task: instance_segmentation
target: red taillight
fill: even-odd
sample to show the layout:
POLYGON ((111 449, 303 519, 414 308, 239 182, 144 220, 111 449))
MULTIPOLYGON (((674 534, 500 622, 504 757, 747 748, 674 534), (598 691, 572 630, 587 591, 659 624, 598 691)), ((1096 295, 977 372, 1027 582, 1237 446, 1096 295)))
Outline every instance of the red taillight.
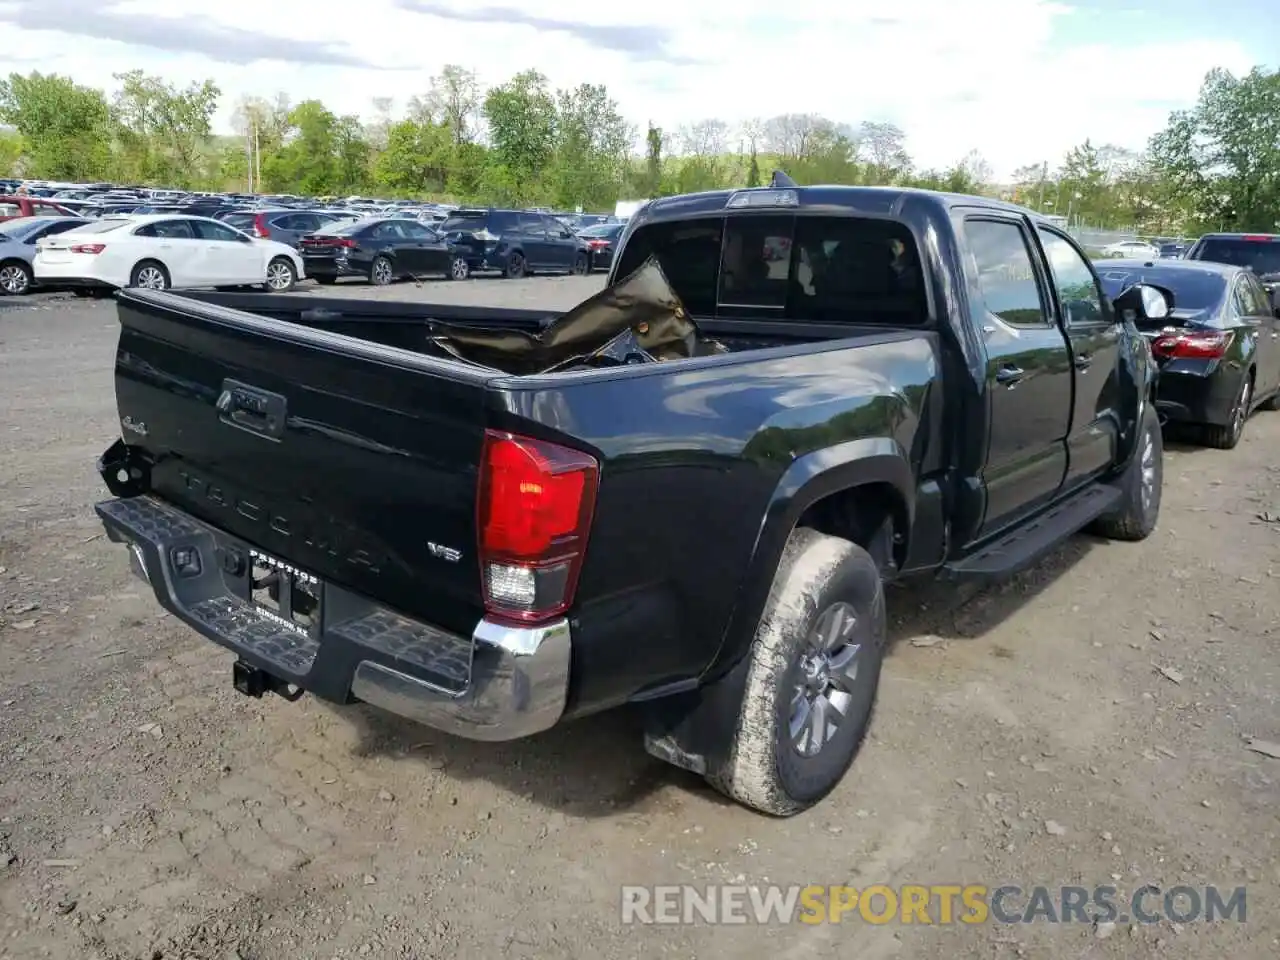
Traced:
POLYGON ((102 243, 88 243, 86 244, 74 244, 69 248, 72 253, 97 255, 105 249, 106 245, 102 243))
POLYGON ((592 456, 559 445, 496 431, 486 431, 481 463, 477 510, 479 553, 486 611, 496 618, 527 622, 545 620, 571 607, 585 552, 598 485, 599 464, 592 456))
POLYGON ((1269 242, 1278 238, 1268 235, 1244 235, 1243 240, 1251 242, 1269 242))
POLYGON ((606 247, 609 245, 609 241, 600 239, 594 239, 589 241, 589 246, 593 249, 598 250, 606 247))
POLYGON ((1200 331, 1161 336, 1155 339, 1151 344, 1152 353, 1156 356, 1173 359, 1218 359, 1224 356, 1231 344, 1233 335, 1230 331, 1200 331))
POLYGON ((262 239, 267 239, 270 235, 270 231, 265 219, 265 215, 260 214, 255 217, 252 229, 253 236, 262 239))

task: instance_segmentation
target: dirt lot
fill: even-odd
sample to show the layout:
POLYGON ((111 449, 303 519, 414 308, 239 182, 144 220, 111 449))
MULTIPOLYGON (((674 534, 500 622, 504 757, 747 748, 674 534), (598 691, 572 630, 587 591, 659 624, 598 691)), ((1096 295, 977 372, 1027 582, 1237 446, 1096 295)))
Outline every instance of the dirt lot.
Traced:
MULTIPOLYGON (((523 743, 488 745, 458 741, 366 709, 241 698, 230 687, 230 656, 160 613, 118 549, 103 540, 89 506, 104 496, 92 460, 117 434, 111 385, 114 306, 45 297, 0 309, 0 670, 0 957, 259 960, 349 957, 896 957, 1275 957, 1280 951, 1280 762, 1246 749, 1246 735, 1280 742, 1280 522, 1280 446, 1280 414, 1258 413, 1235 452, 1177 449, 1168 454, 1164 511, 1157 534, 1139 546, 1076 538, 1049 561, 1010 584, 964 598, 934 587, 894 591, 895 641, 871 738, 843 787, 813 813, 773 822, 723 802, 696 779, 646 757, 630 714, 590 718, 523 743), (850 918, 839 926, 621 926, 620 885, 677 883, 1109 884, 1128 891, 1143 885, 1248 886, 1248 921, 1098 928, 1087 925, 875 926, 850 918)), ((533 279, 399 286, 372 295, 559 307, 575 303, 597 280, 533 279)))

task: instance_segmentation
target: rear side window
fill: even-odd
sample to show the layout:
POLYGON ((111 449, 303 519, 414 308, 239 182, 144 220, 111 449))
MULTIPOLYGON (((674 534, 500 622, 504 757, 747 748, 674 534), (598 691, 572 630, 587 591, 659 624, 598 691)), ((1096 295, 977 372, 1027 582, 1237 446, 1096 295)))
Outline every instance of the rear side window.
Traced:
POLYGON ((1045 309, 1025 233, 1017 223, 998 221, 968 220, 964 227, 971 262, 987 311, 1010 325, 1026 327, 1040 327, 1048 323, 1045 309))
POLYGON ((236 229, 246 232, 251 231, 255 218, 255 214, 236 213, 227 216, 223 218, 223 222, 236 229))
POLYGON ((927 302, 917 246, 910 232, 898 222, 852 217, 803 216, 771 214, 652 224, 638 228, 627 241, 617 272, 620 277, 636 270, 650 255, 654 255, 687 308, 696 315, 748 316, 827 322, 921 324, 927 320, 927 302))

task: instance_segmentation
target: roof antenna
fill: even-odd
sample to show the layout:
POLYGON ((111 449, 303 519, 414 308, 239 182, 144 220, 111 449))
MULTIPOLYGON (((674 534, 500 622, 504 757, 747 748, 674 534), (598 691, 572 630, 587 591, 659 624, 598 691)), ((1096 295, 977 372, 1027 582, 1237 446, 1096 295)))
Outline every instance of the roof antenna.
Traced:
POLYGON ((775 170, 772 175, 770 186, 775 189, 798 188, 799 185, 782 170, 775 170))

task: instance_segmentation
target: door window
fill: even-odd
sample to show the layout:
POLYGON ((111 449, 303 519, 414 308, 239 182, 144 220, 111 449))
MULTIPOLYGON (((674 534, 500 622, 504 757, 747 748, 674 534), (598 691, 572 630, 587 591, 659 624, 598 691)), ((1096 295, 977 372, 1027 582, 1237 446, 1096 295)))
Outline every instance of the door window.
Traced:
POLYGON ((538 236, 545 236, 546 232, 546 225, 542 216, 535 214, 521 214, 519 218, 519 228, 522 233, 538 236))
POLYGON ((1232 303, 1234 315, 1238 317, 1248 317, 1253 315, 1253 305, 1249 296, 1247 286, 1242 277, 1233 285, 1232 303))
POLYGON ((392 241, 405 239, 405 234, 400 223, 395 221, 386 221, 376 225, 373 231, 373 240, 392 241))
POLYGON ((228 242, 241 242, 242 235, 221 223, 210 220, 208 221, 191 221, 197 236, 201 239, 228 242))
POLYGON ((418 223, 405 221, 401 223, 401 228, 407 237, 414 240, 427 241, 431 241, 436 239, 435 234, 423 225, 418 223))
POLYGON ((1108 322, 1101 293, 1095 276, 1087 261, 1070 242, 1060 235, 1041 228, 1038 233, 1050 267, 1051 277, 1064 313, 1064 320, 1068 326, 1108 322))
POLYGON ((21 216, 21 209, 19 205, 12 203, 0 203, 0 217, 17 217, 21 216))
POLYGON ((1010 325, 1021 327, 1042 327, 1049 324, 1026 236, 1018 224, 1004 221, 968 220, 964 228, 972 264, 988 312, 1010 325))
POLYGON ((135 236, 171 239, 191 239, 195 237, 190 220, 180 219, 153 222, 139 227, 135 232, 135 236))

